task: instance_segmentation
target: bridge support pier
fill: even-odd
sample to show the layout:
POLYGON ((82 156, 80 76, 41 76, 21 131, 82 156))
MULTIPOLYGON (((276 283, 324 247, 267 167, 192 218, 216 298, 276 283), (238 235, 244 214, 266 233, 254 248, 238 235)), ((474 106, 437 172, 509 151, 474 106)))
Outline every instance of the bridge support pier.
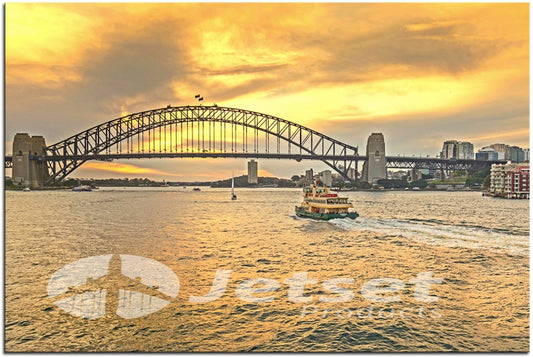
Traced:
POLYGON ((367 159, 364 163, 363 168, 362 180, 371 184, 376 183, 379 179, 383 179, 387 178, 386 172, 386 168, 385 145, 383 133, 373 133, 368 137, 366 152, 367 159))
POLYGON ((411 181, 414 181, 422 179, 422 172, 420 169, 416 168, 412 168, 410 174, 411 181))
POLYGON ((25 187, 37 188, 43 186, 45 181, 48 177, 48 174, 45 163, 42 156, 43 150, 46 146, 44 137, 40 136, 35 136, 31 137, 26 133, 17 133, 14 138, 13 145, 12 179, 14 184, 22 185, 25 187))

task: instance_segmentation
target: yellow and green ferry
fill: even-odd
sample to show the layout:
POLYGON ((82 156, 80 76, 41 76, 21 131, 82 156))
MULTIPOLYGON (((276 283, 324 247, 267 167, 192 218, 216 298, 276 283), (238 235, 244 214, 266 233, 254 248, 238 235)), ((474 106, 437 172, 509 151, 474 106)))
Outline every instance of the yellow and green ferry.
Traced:
POLYGON ((331 193, 329 187, 320 187, 316 184, 313 184, 303 189, 303 201, 301 205, 295 207, 296 215, 302 217, 322 220, 326 220, 338 218, 347 218, 354 219, 358 217, 358 213, 352 210, 353 204, 349 202, 347 197, 339 197, 337 193, 331 193))

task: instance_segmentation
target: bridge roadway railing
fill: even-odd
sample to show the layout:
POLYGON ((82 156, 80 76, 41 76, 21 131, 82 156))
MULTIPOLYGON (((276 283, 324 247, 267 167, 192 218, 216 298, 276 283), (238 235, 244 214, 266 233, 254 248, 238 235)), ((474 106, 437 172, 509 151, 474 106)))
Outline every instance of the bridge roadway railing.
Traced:
MULTIPOLYGON (((251 152, 245 153, 219 152, 215 153, 209 152, 180 152, 176 153, 140 153, 118 154, 73 155, 61 156, 48 156, 45 160, 52 161, 72 160, 81 161, 95 160, 108 161, 126 159, 169 158, 244 158, 267 159, 284 159, 300 161, 305 160, 337 161, 346 159, 357 162, 363 162, 367 160, 367 156, 355 155, 338 156, 330 155, 295 154, 279 153, 257 153, 251 152)), ((442 170, 456 170, 477 171, 492 165, 507 162, 501 160, 491 161, 450 159, 386 156, 386 167, 390 169, 394 168, 399 169, 419 169, 442 170)))
POLYGON ((506 163, 506 161, 500 160, 492 161, 488 161, 468 159, 453 159, 422 157, 392 156, 386 156, 387 164, 387 168, 408 169, 419 169, 442 170, 465 170, 470 172, 480 170, 484 168, 489 167, 493 164, 499 164, 506 163))

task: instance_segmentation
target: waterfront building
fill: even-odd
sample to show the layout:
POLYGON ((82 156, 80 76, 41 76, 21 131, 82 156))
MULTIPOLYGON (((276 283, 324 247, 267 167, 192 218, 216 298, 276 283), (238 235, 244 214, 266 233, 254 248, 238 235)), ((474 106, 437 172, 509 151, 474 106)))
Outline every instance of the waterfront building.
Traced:
POLYGON ((252 158, 252 160, 248 162, 248 183, 251 184, 258 184, 258 163, 254 160, 252 158))
POLYGON ((498 196, 503 196, 504 192, 505 182, 505 172, 504 168, 506 164, 491 164, 490 181, 490 191, 493 195, 498 196))
POLYGON ((450 159, 474 159, 474 155, 473 144, 469 142, 453 140, 448 140, 443 143, 443 148, 441 154, 441 158, 450 159))
POLYGON ((529 165, 525 166, 520 166, 516 167, 512 170, 506 171, 505 186, 504 193, 506 198, 529 198, 529 165))
POLYGON ((496 197, 519 198, 529 198, 529 165, 521 165, 508 162, 507 164, 493 164, 491 167, 490 179, 491 177, 490 192, 496 197))
POLYGON ((481 149, 476 153, 476 160, 491 161, 498 160, 498 154, 493 148, 489 147, 485 147, 481 149))

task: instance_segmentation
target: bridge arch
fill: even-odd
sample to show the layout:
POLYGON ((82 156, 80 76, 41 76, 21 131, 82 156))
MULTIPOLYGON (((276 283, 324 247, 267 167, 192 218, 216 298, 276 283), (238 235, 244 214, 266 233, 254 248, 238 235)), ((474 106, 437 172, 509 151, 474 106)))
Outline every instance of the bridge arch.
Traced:
POLYGON ((182 157, 243 157, 300 159, 304 153, 308 158, 314 158, 322 161, 347 179, 349 168, 357 169, 358 148, 341 142, 309 128, 287 120, 266 114, 237 108, 199 105, 201 106, 184 106, 160 108, 127 115, 95 126, 47 147, 42 150, 48 172, 48 184, 61 180, 88 160, 100 160, 104 158, 182 157), (170 136, 170 151, 161 147, 162 128, 166 136, 168 128, 175 136, 174 146, 170 136), (190 151, 189 138, 193 140, 197 138, 198 152, 190 151), (159 130, 159 149, 150 147, 159 130), (187 127, 187 145, 183 145, 183 124, 187 127), (179 125, 181 134, 179 152, 176 132, 179 125), (240 126, 243 137, 242 143, 236 137, 240 126), (260 150, 259 140, 264 136, 266 143, 260 150), (249 130, 253 143, 252 148, 249 152, 249 130), (271 137, 276 141, 275 149, 271 148, 271 137), (148 136, 148 152, 146 152, 145 137, 148 136), (189 133, 189 125, 194 129, 196 124, 196 131, 189 133), (282 142, 287 145, 286 150, 282 150, 282 142), (230 126, 231 138, 228 134, 227 126, 230 126), (216 134, 220 134, 220 140, 216 139, 216 134), (231 144, 231 152, 227 150, 231 144), (215 144, 221 144, 218 149, 215 144), (126 152, 122 153, 123 146, 126 152), (208 129, 204 130, 207 123, 208 129))

